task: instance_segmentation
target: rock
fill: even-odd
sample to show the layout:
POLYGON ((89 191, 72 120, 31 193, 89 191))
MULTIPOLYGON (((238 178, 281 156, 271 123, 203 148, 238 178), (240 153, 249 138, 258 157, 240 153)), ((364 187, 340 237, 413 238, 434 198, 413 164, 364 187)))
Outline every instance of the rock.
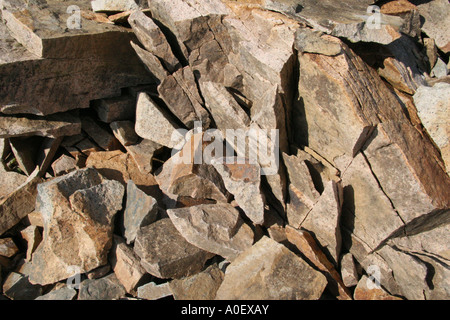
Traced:
POLYGON ((91 117, 86 116, 81 118, 83 131, 86 132, 89 137, 101 148, 106 151, 111 151, 116 150, 120 148, 120 143, 109 130, 102 126, 98 123, 91 117))
POLYGON ((102 266, 90 271, 86 273, 87 278, 92 280, 93 279, 97 279, 102 278, 109 274, 111 270, 111 268, 110 264, 108 264, 103 266, 102 266))
POLYGON ((32 255, 42 240, 42 236, 40 231, 37 226, 32 225, 28 227, 21 231, 22 238, 27 242, 27 246, 26 259, 27 261, 31 261, 32 257, 32 255))
POLYGON ((381 13, 395 15, 412 11, 417 9, 417 7, 413 4, 406 0, 396 0, 383 4, 381 7, 381 13))
POLYGON ((351 295, 339 274, 333 264, 319 247, 319 246, 312 236, 308 231, 296 229, 288 225, 285 230, 286 234, 286 240, 290 243, 317 268, 325 274, 330 284, 332 284, 329 289, 333 290, 338 299, 343 300, 351 300, 351 295))
POLYGON ((165 218, 152 224, 141 228, 137 234, 134 249, 136 253, 141 259, 141 264, 147 272, 159 278, 180 278, 197 273, 203 268, 204 263, 214 255, 192 245, 185 240, 173 225, 170 219, 165 218))
POLYGON ((36 168, 36 160, 39 147, 42 142, 42 138, 38 137, 26 137, 24 138, 10 138, 9 141, 11 149, 20 168, 27 176, 31 175, 36 168))
POLYGON ((172 148, 179 142, 182 136, 176 131, 179 127, 162 108, 157 105, 146 93, 140 93, 137 104, 136 117, 136 123, 135 130, 139 137, 150 140, 167 147, 172 148), (147 120, 152 118, 152 121, 147 120))
POLYGON ((29 282, 28 277, 16 272, 11 272, 4 281, 3 286, 3 291, 5 295, 9 298, 13 300, 33 300, 38 297, 42 295, 42 287, 38 285, 34 285, 29 282))
POLYGON ((34 300, 75 300, 73 299, 77 296, 77 292, 75 289, 65 286, 65 287, 52 291, 44 295, 38 297, 34 300))
POLYGON ((144 65, 151 75, 155 78, 157 83, 159 84, 168 76, 168 72, 164 68, 160 60, 154 55, 146 50, 142 48, 137 44, 132 41, 130 43, 132 47, 144 65))
POLYGON ((125 147, 132 145, 134 145, 138 143, 140 139, 139 137, 136 133, 134 129, 135 125, 135 123, 131 121, 116 121, 110 123, 110 126, 113 131, 113 133, 117 140, 125 147))
POLYGON ((14 242, 12 238, 2 238, 4 239, 0 239, 0 255, 4 257, 10 258, 12 257, 19 252, 19 250, 14 242))
POLYGON ((448 73, 447 65, 442 59, 438 58, 434 67, 431 72, 431 76, 434 77, 440 78, 442 77, 446 77, 448 73))
POLYGON ((0 236, 2 234, 14 226, 29 213, 33 211, 35 207, 36 197, 36 185, 41 182, 41 178, 33 175, 15 191, 4 197, 0 201, 0 236))
POLYGON ((56 138, 44 138, 39 150, 37 156, 36 164, 39 169, 39 175, 44 176, 51 165, 56 154, 61 144, 63 137, 56 138))
POLYGON ((450 50, 450 39, 448 33, 443 30, 448 30, 450 23, 449 15, 450 13, 450 6, 448 2, 444 0, 439 0, 426 3, 422 3, 417 5, 418 12, 424 17, 424 22, 421 28, 429 37, 434 39, 437 47, 445 53, 448 53, 450 50))
POLYGON ((202 205, 176 209, 171 209, 167 211, 170 218, 174 225, 183 237, 191 244, 206 251, 217 254, 225 258, 229 261, 232 261, 242 252, 253 245, 254 235, 250 227, 244 223, 236 209, 230 205, 225 203, 217 203, 219 204, 202 205))
POLYGON ((77 267, 81 272, 87 272, 105 264, 107 260, 107 255, 112 243, 113 216, 122 208, 122 200, 124 193, 124 188, 120 183, 104 179, 94 168, 81 169, 69 174, 38 185, 37 209, 42 215, 44 219, 44 229, 43 240, 34 253, 32 262, 33 268, 29 278, 32 283, 47 284, 53 283, 73 276, 73 266, 77 267))
POLYGON ((216 264, 211 266, 210 266, 205 270, 195 275, 177 280, 172 280, 169 284, 170 290, 173 294, 175 300, 214 300, 216 296, 216 293, 222 282, 224 277, 224 273, 216 264))
POLYGON ((52 169, 54 173, 55 176, 60 176, 71 172, 75 170, 76 170, 77 162, 75 159, 66 155, 62 155, 62 156, 55 160, 52 165, 52 169))
POLYGON ((389 57, 383 61, 383 67, 379 68, 378 71, 381 76, 396 88, 400 90, 409 94, 414 94, 414 93, 418 86, 412 75, 410 70, 401 62, 393 58, 389 57))
POLYGON ((137 294, 138 298, 148 300, 156 300, 164 298, 172 295, 172 292, 168 282, 158 285, 153 282, 149 283, 139 287, 137 290, 137 294))
POLYGON ((330 56, 334 56, 341 53, 341 48, 338 44, 333 41, 327 39, 333 39, 328 36, 318 31, 313 30, 308 28, 299 28, 296 32, 295 37, 295 47, 299 52, 316 53, 330 56))
POLYGON ((52 115, 45 118, 33 118, 21 116, 0 116, 0 138, 21 137, 38 136, 49 137, 53 137, 69 136, 79 134, 81 131, 81 123, 77 118, 69 114, 59 114, 57 115, 52 115))
POLYGON ((163 150, 163 146, 157 143, 150 140, 143 139, 136 144, 124 147, 131 156, 142 174, 150 174, 153 170, 153 163, 154 157, 161 153, 163 150))
POLYGON ((128 21, 137 37, 147 51, 160 59, 167 70, 171 73, 177 70, 181 66, 178 60, 173 53, 171 47, 164 34, 151 18, 141 11, 137 10, 132 13, 128 19, 128 21))
POLYGON ((377 15, 373 16, 374 12, 368 8, 374 1, 364 1, 346 0, 338 5, 338 4, 332 1, 325 1, 317 2, 310 0, 292 1, 294 0, 276 1, 268 0, 263 2, 263 7, 267 9, 282 12, 298 20, 307 24, 317 30, 340 37, 344 37, 353 42, 363 41, 366 42, 375 42, 383 44, 387 44, 396 40, 400 35, 400 31, 405 31, 408 26, 408 22, 399 17, 381 14, 378 8, 379 21, 376 20, 377 15), (346 10, 339 10, 345 5, 346 10), (379 26, 375 24, 379 22, 379 26))
POLYGON ((188 66, 177 71, 172 75, 167 76, 158 87, 158 93, 169 109, 188 129, 194 128, 194 122, 198 121, 202 122, 202 127, 208 128, 210 123, 209 115, 202 105, 202 101, 199 95, 197 86, 193 72, 191 68, 188 66))
POLYGON ((17 190, 20 186, 26 182, 27 178, 27 176, 18 173, 13 171, 6 171, 3 165, 4 164, 0 164, 0 199, 6 197, 10 194, 17 190))
POLYGON ((431 87, 427 87, 423 86, 419 88, 414 96, 414 101, 417 109, 417 113, 428 133, 439 148, 446 167, 447 173, 450 173, 450 144, 448 128, 450 124, 447 115, 450 107, 449 100, 449 92, 450 84, 444 83, 438 83, 431 87))
MULTIPOLYGON (((46 115, 81 108, 88 108, 91 100, 120 95, 120 88, 154 82, 153 78, 145 69, 129 43, 134 37, 133 32, 114 25, 95 22, 81 17, 82 29, 68 29, 67 24, 72 13, 67 13, 67 4, 53 2, 44 9, 32 4, 25 8, 3 9, 1 14, 8 24, 9 30, 0 22, 2 48, 6 47, 7 55, 2 54, 0 69, 1 78, 0 87, 0 112, 11 114, 27 114, 46 115), (10 30, 14 37, 9 36, 10 30), (18 44, 23 43, 25 48, 18 44), (50 59, 41 59, 42 56, 50 59), (28 49, 36 54, 31 54, 28 49)), ((4 5, 10 2, 5 0, 4 5)))
POLYGON ((181 197, 189 197, 195 199, 211 199, 220 202, 227 202, 226 190, 221 177, 212 165, 206 163, 203 158, 199 159, 200 153, 204 154, 206 146, 203 140, 203 133, 193 134, 184 146, 182 150, 171 157, 156 174, 156 179, 162 191, 170 198, 176 200, 181 197))
POLYGON ((354 297, 355 300, 404 300, 402 299, 391 295, 380 287, 371 289, 376 285, 373 281, 364 275, 360 280, 355 290, 354 297))
POLYGON ((124 230, 124 235, 128 244, 133 242, 139 229, 156 221, 158 216, 158 208, 157 201, 152 197, 148 195, 137 187, 133 181, 129 180, 127 184, 127 200, 123 218, 124 230))
POLYGON ((227 129, 239 129, 247 127, 250 123, 250 118, 234 98, 227 90, 224 85, 218 83, 208 82, 201 82, 200 86, 202 94, 205 100, 205 104, 212 116, 218 129, 225 131, 227 129))
POLYGON ((139 8, 139 5, 141 1, 137 0, 119 0, 121 1, 113 0, 94 0, 96 1, 91 1, 92 9, 95 12, 117 12, 122 11, 135 10, 139 8))
POLYGON ((341 184, 331 181, 326 183, 324 191, 314 206, 305 218, 305 220, 301 223, 301 227, 313 233, 321 245, 331 257, 334 264, 337 265, 339 261, 341 242, 340 220, 343 197, 343 189, 341 184))
POLYGON ((144 269, 140 264, 140 260, 136 255, 131 247, 127 246, 124 240, 118 236, 114 236, 114 243, 110 253, 111 259, 110 257, 112 268, 117 278, 124 287, 128 293, 133 292, 146 273, 144 269))
POLYGON ((125 288, 121 284, 114 273, 103 278, 92 280, 88 279, 81 282, 80 285, 78 300, 116 300, 125 296, 126 292, 125 288))
POLYGON ((111 123, 117 121, 133 120, 135 117, 136 100, 132 97, 127 95, 122 95, 124 96, 117 97, 98 100, 93 102, 93 107, 97 114, 100 121, 107 123, 111 123))
POLYGON ((251 247, 239 255, 228 267, 225 273, 224 279, 216 294, 216 300, 253 299, 279 299, 283 300, 290 299, 301 300, 318 299, 321 295, 327 284, 326 278, 319 272, 310 267, 306 262, 297 256, 282 245, 277 243, 269 238, 264 237, 251 247))
POLYGON ((261 190, 261 174, 259 165, 249 163, 248 159, 243 159, 236 157, 230 157, 228 158, 223 158, 212 162, 213 166, 222 177, 225 187, 232 195, 233 193, 236 202, 252 222, 256 224, 263 224, 264 220, 264 199, 261 190))
POLYGON ((347 253, 342 256, 340 264, 341 266, 341 273, 343 282, 346 287, 353 287, 357 285, 359 277, 357 271, 353 257, 351 253, 347 253))

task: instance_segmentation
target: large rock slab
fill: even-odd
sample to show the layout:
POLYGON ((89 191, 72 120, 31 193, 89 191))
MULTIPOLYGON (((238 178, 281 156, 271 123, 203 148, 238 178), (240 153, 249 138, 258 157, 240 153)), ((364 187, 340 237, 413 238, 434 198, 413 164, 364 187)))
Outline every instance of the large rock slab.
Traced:
POLYGON ((193 206, 191 207, 167 210, 168 215, 179 232, 188 242, 206 251, 220 255, 230 261, 234 260, 240 253, 253 245, 254 236, 253 232, 249 226, 240 218, 239 213, 232 205, 224 203, 217 204, 193 206))
POLYGON ((38 188, 37 209, 42 215, 44 219, 44 227, 43 240, 33 255, 32 268, 30 279, 31 283, 50 284, 72 276, 74 266, 82 272, 86 272, 106 264, 108 252, 112 244, 113 219, 118 210, 122 209, 122 200, 124 193, 124 187, 118 182, 104 179, 95 169, 89 168, 74 172, 39 185, 38 188))
POLYGON ((180 278, 192 275, 201 271, 206 261, 214 255, 198 248, 187 242, 174 226, 170 219, 166 218, 147 226, 141 228, 138 233, 135 242, 134 250, 141 259, 141 264, 147 272, 159 278, 180 278))
POLYGON ((227 267, 224 279, 217 292, 216 299, 221 300, 249 300, 269 300, 273 299, 278 300, 314 300, 320 297, 327 284, 327 280, 320 272, 316 271, 303 260, 290 251, 282 245, 267 237, 264 237, 239 256, 227 267))

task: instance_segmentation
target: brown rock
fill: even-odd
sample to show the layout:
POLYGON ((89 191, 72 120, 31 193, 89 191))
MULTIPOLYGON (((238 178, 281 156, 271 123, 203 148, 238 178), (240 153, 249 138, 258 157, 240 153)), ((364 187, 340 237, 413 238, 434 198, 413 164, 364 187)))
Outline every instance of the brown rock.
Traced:
POLYGON ((10 258, 12 257, 19 252, 19 250, 14 242, 12 238, 2 238, 4 239, 0 239, 0 255, 4 257, 10 258))
POLYGON ((167 210, 167 212, 172 222, 183 237, 190 243, 203 250, 217 254, 225 258, 229 261, 233 261, 239 254, 253 245, 254 235, 250 227, 244 223, 236 209, 229 204, 225 203, 218 203, 216 204, 195 206, 191 207, 167 210))
POLYGON ((214 300, 216 296, 216 293, 222 282, 224 277, 223 271, 215 264, 215 265, 210 266, 205 270, 195 275, 177 280, 172 280, 169 284, 170 289, 174 296, 175 300, 214 300))
POLYGON ((153 282, 149 283, 139 287, 137 290, 137 294, 138 298, 149 300, 156 300, 167 297, 172 295, 172 292, 168 282, 158 285, 157 285, 153 282))
POLYGON ((153 163, 154 157, 158 155, 163 149, 163 146, 157 143, 146 139, 144 139, 137 143, 133 145, 127 146, 125 148, 131 156, 142 174, 150 174, 153 170, 153 163))
POLYGON ((52 165, 52 169, 54 173, 55 176, 60 176, 68 173, 77 169, 76 168, 77 163, 75 159, 66 155, 62 155, 62 156, 54 161, 52 165))
POLYGON ((221 300, 252 299, 309 300, 314 300, 320 297, 327 283, 326 278, 319 272, 314 270, 303 260, 290 251, 282 245, 277 243, 269 238, 263 236, 263 238, 236 258, 226 269, 225 276, 223 281, 217 292, 216 299, 221 300))
POLYGON ((135 115, 136 100, 132 96, 124 95, 119 97, 103 99, 93 102, 93 107, 95 111, 96 111, 100 121, 107 123, 117 121, 134 120, 135 115))
POLYGON ((32 257, 32 255, 42 240, 42 236, 40 231, 37 226, 32 225, 21 231, 22 238, 27 242, 27 248, 26 259, 27 261, 31 261, 32 257))
POLYGON ((380 287, 371 289, 369 286, 375 286, 374 282, 365 275, 359 281, 354 293, 354 299, 357 300, 404 300, 402 299, 391 295, 380 287))
POLYGON ((132 121, 115 121, 110 123, 110 126, 116 139, 125 147, 136 144, 138 143, 140 139, 138 135, 136 133, 134 128, 136 124, 132 121))
POLYGON ((93 141, 100 147, 105 151, 109 151, 116 150, 120 148, 120 144, 119 142, 110 131, 103 127, 93 119, 87 116, 81 118, 82 124, 82 128, 93 141))
POLYGON ((173 225, 170 219, 165 218, 152 224, 141 228, 138 233, 135 242, 134 250, 141 259, 141 264, 147 272, 159 278, 180 278, 197 273, 203 268, 204 263, 214 255, 192 245, 185 240, 173 225))

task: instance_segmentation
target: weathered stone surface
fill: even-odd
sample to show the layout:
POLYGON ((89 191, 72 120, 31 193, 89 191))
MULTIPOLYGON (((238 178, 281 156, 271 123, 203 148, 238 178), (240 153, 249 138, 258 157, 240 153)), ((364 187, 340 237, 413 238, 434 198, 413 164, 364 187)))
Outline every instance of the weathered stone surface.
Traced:
POLYGON ((315 31, 308 28, 299 28, 296 32, 295 44, 295 48, 300 52, 316 53, 325 55, 334 56, 341 53, 342 49, 338 44, 333 41, 327 39, 333 39, 326 35, 325 35, 319 31, 315 31))
POLYGON ((180 127, 171 119, 169 114, 159 106, 145 93, 140 93, 137 104, 136 117, 136 121, 135 132, 141 137, 155 142, 162 145, 172 148, 177 145, 182 137, 176 130, 180 127))
POLYGON ((164 68, 160 60, 153 54, 142 48, 137 44, 131 41, 131 46, 135 51, 139 58, 145 66, 146 68, 155 79, 158 84, 162 82, 168 75, 168 72, 164 68))
POLYGON ((115 300, 125 296, 126 292, 125 288, 121 284, 114 273, 113 273, 105 277, 94 280, 87 279, 81 282, 80 285, 78 300, 115 300))
POLYGON ((269 238, 264 237, 235 259, 227 268, 224 279, 217 292, 216 299, 220 300, 225 299, 235 300, 238 299, 274 299, 287 300, 294 299, 299 300, 318 299, 321 295, 327 283, 325 276, 311 268, 306 262, 297 256, 282 245, 277 243, 269 238))
POLYGON ((223 203, 204 205, 168 210, 167 212, 174 225, 183 237, 190 243, 197 247, 209 252, 217 254, 225 258, 229 261, 233 261, 241 252, 252 246, 254 238, 253 232, 249 226, 244 223, 236 209, 229 204, 223 203))
POLYGON ((444 83, 438 83, 431 87, 427 87, 423 86, 419 88, 414 96, 414 100, 417 110, 418 115, 428 133, 439 148, 446 167, 447 173, 450 173, 450 121, 448 116, 450 108, 450 84, 444 83))
POLYGON ((142 174, 150 174, 153 170, 153 163, 154 157, 158 155, 163 149, 163 146, 157 143, 147 139, 143 139, 136 144, 131 145, 125 147, 125 148, 131 156, 138 167, 142 174))
POLYGON ((45 118, 33 118, 22 116, 0 116, 0 138, 36 136, 51 137, 69 136, 79 134, 81 131, 81 124, 77 117, 67 114, 52 115, 45 118))
POLYGON ((36 185, 41 182, 41 178, 33 175, 16 190, 0 200, 0 235, 18 223, 29 213, 33 211, 35 207, 36 197, 36 185))
POLYGON ((33 300, 38 297, 42 295, 42 287, 38 285, 34 285, 30 283, 28 277, 16 272, 11 272, 4 281, 3 286, 3 291, 6 296, 13 300, 33 300))
POLYGON ((402 300, 402 299, 391 295, 379 286, 377 288, 375 282, 366 276, 364 275, 359 281, 354 293, 354 299, 357 300, 402 300))
POLYGON ((110 264, 106 264, 108 265, 101 266, 90 271, 86 273, 87 278, 92 280, 93 279, 97 279, 102 278, 109 274, 111 270, 111 266, 110 264))
POLYGON ((31 261, 32 257, 32 255, 42 240, 42 235, 40 231, 37 226, 32 225, 28 227, 21 231, 22 238, 27 242, 27 246, 26 259, 27 261, 31 261))
POLYGON ((384 4, 381 7, 381 13, 388 14, 396 15, 418 9, 415 5, 406 0, 395 0, 384 4))
POLYGON ((171 73, 175 71, 181 66, 178 60, 173 53, 171 48, 164 34, 151 18, 141 11, 137 10, 132 13, 128 19, 128 21, 137 37, 146 50, 160 59, 163 63, 165 68, 171 73))
MULTIPOLYGON (((153 78, 145 69, 129 43, 134 37, 132 32, 117 26, 95 22, 81 17, 82 29, 67 29, 67 22, 72 13, 67 13, 67 3, 53 2, 48 8, 43 9, 31 4, 26 8, 18 8, 11 11, 3 10, 3 17, 11 29, 15 30, 14 37, 37 55, 31 54, 10 35, 4 24, 0 23, 2 48, 5 43, 9 55, 2 55, 2 62, 0 66, 1 81, 0 90, 0 109, 2 113, 15 114, 27 113, 45 115, 80 108, 88 108, 91 100, 120 95, 120 88, 124 87, 153 82, 153 78), (40 55, 58 59, 40 59, 40 55)), ((79 1, 76 5, 83 6, 79 1)))
POLYGON ((116 121, 111 123, 110 122, 110 126, 113 131, 113 133, 117 140, 125 147, 136 144, 138 143, 140 139, 139 137, 136 133, 134 128, 136 124, 132 121, 116 121))
POLYGON ((118 140, 114 136, 107 127, 103 127, 100 123, 98 123, 92 118, 88 116, 81 117, 82 129, 88 136, 101 148, 106 151, 116 150, 120 148, 120 144, 118 140))
POLYGON ((359 277, 358 276, 357 271, 353 257, 351 253, 347 253, 342 256, 340 264, 341 268, 341 273, 343 282, 346 287, 353 287, 357 285, 359 277))
POLYGON ((33 255, 33 267, 30 277, 30 282, 42 284, 50 284, 67 278, 73 275, 70 266, 76 266, 83 272, 89 271, 106 263, 108 252, 112 244, 112 238, 113 218, 117 211, 121 209, 124 192, 123 186, 115 181, 105 180, 95 169, 89 168, 74 172, 38 185, 37 209, 44 217, 44 229, 43 240, 33 255))
POLYGON ((119 97, 103 99, 93 102, 93 107, 96 112, 100 121, 107 123, 110 123, 116 121, 133 120, 135 117, 136 100, 131 96, 123 95, 119 97))
POLYGON ((214 300, 218 289, 223 281, 224 273, 215 263, 214 265, 210 266, 205 270, 195 275, 181 279, 171 281, 169 284, 170 289, 174 296, 175 300, 214 300))
POLYGON ((95 12, 115 12, 122 11, 135 10, 139 8, 139 4, 144 1, 136 0, 118 0, 120 1, 114 0, 93 0, 95 1, 91 1, 92 9, 95 12))
POLYGON ((10 258, 17 254, 19 250, 18 249, 12 238, 2 238, 4 239, 0 239, 0 255, 4 257, 10 258))
POLYGON ((55 160, 52 165, 52 169, 56 177, 57 176, 58 176, 66 174, 72 171, 76 170, 77 162, 75 159, 66 155, 62 155, 62 156, 55 160))
POLYGON ((149 283, 139 287, 137 290, 137 294, 138 298, 149 300, 156 300, 164 298, 172 295, 172 292, 168 282, 158 285, 153 282, 149 283))
POLYGON ((261 192, 261 174, 259 165, 249 163, 248 159, 243 159, 236 157, 222 158, 212 162, 213 166, 222 177, 225 187, 232 195, 233 193, 236 202, 249 218, 256 224, 264 224, 264 197, 261 192))
POLYGON ((141 228, 137 234, 134 249, 136 253, 141 259, 141 264, 147 272, 159 278, 180 278, 197 273, 203 268, 204 263, 214 255, 194 246, 187 242, 177 230, 169 219, 165 218, 147 226, 141 228))
POLYGON ((28 176, 11 171, 6 171, 3 165, 4 164, 0 164, 0 199, 5 197, 17 190, 20 186, 26 182, 28 176))
POLYGON ((203 158, 198 159, 205 153, 205 146, 202 133, 193 134, 184 146, 182 150, 171 157, 156 174, 156 179, 161 189, 166 195, 175 200, 179 197, 189 197, 195 199, 212 199, 221 202, 227 202, 226 191, 222 178, 212 165, 206 163, 203 158))
POLYGON ((133 292, 138 284, 144 276, 146 272, 140 264, 140 260, 136 255, 131 247, 127 246, 124 240, 120 237, 114 235, 114 243, 110 253, 111 257, 110 259, 112 267, 117 278, 124 287, 128 293, 133 292))
POLYGON ((424 24, 422 25, 422 29, 429 37, 434 39, 438 48, 440 48, 443 52, 448 53, 450 50, 450 38, 448 32, 446 32, 450 27, 450 6, 448 1, 442 0, 435 1, 431 1, 426 3, 420 3, 417 7, 420 15, 424 17, 424 24))
POLYGON ((333 264, 327 257, 323 251, 321 250, 311 234, 304 230, 298 230, 288 225, 285 230, 287 241, 292 244, 316 267, 325 274, 330 283, 331 283, 335 286, 329 289, 334 290, 338 299, 343 300, 351 300, 351 295, 339 274, 333 264))
POLYGON ((127 184, 127 200, 123 218, 124 230, 124 235, 128 244, 134 241, 136 237, 136 235, 140 228, 148 225, 156 221, 158 214, 158 208, 157 201, 152 197, 148 195, 137 187, 133 181, 129 180, 127 184))
POLYGON ((65 287, 52 291, 44 295, 38 297, 34 300, 75 300, 73 299, 77 296, 77 292, 75 289, 65 286, 65 287))
POLYGON ((37 155, 40 145, 42 142, 42 138, 33 136, 35 137, 15 138, 10 138, 9 141, 11 149, 20 168, 28 177, 35 170, 36 166, 37 155))
POLYGON ((321 245, 330 255, 335 265, 337 265, 339 260, 342 239, 341 236, 340 225, 341 211, 343 199, 343 189, 341 183, 336 183, 334 180, 326 183, 324 191, 301 225, 301 227, 313 233, 321 245))
POLYGON ((218 83, 208 82, 201 82, 200 86, 202 94, 205 100, 205 104, 212 116, 218 129, 222 130, 231 129, 239 129, 247 127, 250 123, 250 118, 234 98, 227 90, 224 85, 218 83))

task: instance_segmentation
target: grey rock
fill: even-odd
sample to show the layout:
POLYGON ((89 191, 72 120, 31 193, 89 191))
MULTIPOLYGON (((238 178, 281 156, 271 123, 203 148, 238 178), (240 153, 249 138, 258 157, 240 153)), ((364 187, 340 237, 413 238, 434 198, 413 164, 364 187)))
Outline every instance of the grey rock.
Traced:
POLYGON ((295 48, 300 52, 305 52, 322 54, 332 56, 339 54, 342 50, 340 46, 333 41, 329 41, 330 37, 318 31, 316 31, 306 28, 299 28, 296 32, 295 44, 295 48))
POLYGON ((150 174, 153 170, 153 163, 154 157, 160 153, 164 147, 158 143, 145 139, 144 139, 137 143, 133 145, 127 146, 125 148, 131 156, 135 162, 142 174, 150 174))
POLYGON ((124 95, 123 96, 112 98, 98 100, 93 102, 93 107, 97 113, 98 117, 102 122, 109 123, 116 121, 132 120, 135 118, 135 114, 136 100, 132 96, 124 95))
POLYGON ((172 295, 172 292, 168 282, 161 284, 158 285, 153 282, 149 283, 139 287, 137 290, 137 294, 138 298, 144 299, 147 300, 156 300, 164 298, 172 295))
POLYGON ((77 296, 77 292, 75 289, 65 286, 65 287, 52 291, 46 294, 36 298, 35 300, 60 300, 58 301, 65 300, 75 300, 73 299, 77 296))
POLYGON ((125 296, 126 292, 125 288, 121 284, 114 273, 103 278, 92 280, 88 279, 81 282, 80 287, 79 293, 78 300, 116 300, 125 296))
POLYGON ((42 295, 42 287, 38 285, 34 285, 30 283, 28 277, 16 272, 11 272, 4 281, 3 286, 3 291, 6 296, 13 300, 33 300, 38 297, 42 295))
POLYGON ((125 147, 132 145, 134 145, 138 143, 140 139, 138 135, 136 133, 134 128, 136 124, 132 121, 115 121, 111 123, 110 122, 110 126, 116 139, 125 147))
POLYGON ((444 30, 448 30, 450 26, 450 6, 448 1, 443 0, 436 1, 431 1, 426 3, 422 3, 417 6, 420 15, 424 17, 424 23, 422 29, 429 37, 434 39, 437 47, 447 54, 450 50, 450 39, 448 33, 444 30))
POLYGON ((351 253, 347 253, 343 255, 340 263, 341 267, 341 272, 343 283, 344 283, 346 287, 352 287, 357 285, 359 277, 357 271, 353 257, 351 253))

